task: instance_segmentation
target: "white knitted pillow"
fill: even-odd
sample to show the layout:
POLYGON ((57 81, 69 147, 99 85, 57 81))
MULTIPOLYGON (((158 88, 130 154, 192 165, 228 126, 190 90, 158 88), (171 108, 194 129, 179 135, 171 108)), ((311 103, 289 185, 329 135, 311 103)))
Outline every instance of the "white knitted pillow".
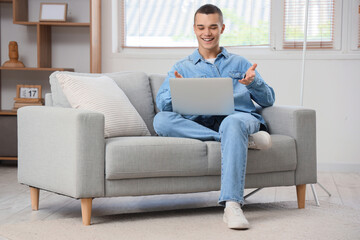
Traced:
POLYGON ((83 109, 95 111, 104 114, 105 120, 105 130, 104 128, 105 137, 128 136, 138 136, 151 135, 140 115, 130 102, 126 95, 119 87, 114 80, 106 76, 94 77, 76 76, 62 73, 58 73, 56 76, 65 95, 73 108, 83 109))

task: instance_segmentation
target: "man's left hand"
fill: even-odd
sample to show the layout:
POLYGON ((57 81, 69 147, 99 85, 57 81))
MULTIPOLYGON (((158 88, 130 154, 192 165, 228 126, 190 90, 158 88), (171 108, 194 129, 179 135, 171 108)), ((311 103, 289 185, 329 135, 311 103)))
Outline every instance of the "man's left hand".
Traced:
POLYGON ((240 80, 238 80, 241 84, 248 85, 254 80, 255 76, 256 75, 255 70, 257 66, 256 62, 255 64, 248 69, 245 75, 245 78, 244 78, 240 80))

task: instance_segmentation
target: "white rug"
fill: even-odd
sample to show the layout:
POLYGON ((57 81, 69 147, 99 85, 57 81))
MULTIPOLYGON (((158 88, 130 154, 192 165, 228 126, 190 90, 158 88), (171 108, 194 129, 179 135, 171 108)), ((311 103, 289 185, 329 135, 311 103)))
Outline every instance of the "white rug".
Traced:
POLYGON ((120 239, 131 240, 144 239, 165 240, 204 239, 209 240, 213 239, 220 240, 245 239, 303 239, 329 240, 338 239, 360 239, 360 210, 322 202, 320 208, 307 203, 307 209, 297 209, 297 202, 282 202, 276 203, 249 204, 244 207, 245 214, 252 226, 249 230, 243 231, 229 230, 222 221, 223 208, 219 207, 144 213, 126 214, 95 217, 92 218, 92 226, 84 227, 80 218, 75 218, 27 222, 5 225, 0 225, 0 239, 19 240, 37 239, 42 240, 73 239, 82 240, 97 240, 120 239))

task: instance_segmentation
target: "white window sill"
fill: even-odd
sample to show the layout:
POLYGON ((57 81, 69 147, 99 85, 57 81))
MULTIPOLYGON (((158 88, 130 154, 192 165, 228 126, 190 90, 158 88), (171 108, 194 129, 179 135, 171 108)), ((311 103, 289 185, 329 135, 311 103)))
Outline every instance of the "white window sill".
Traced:
MULTIPOLYGON (((121 58, 144 59, 177 59, 179 60, 191 54, 197 48, 123 48, 120 52, 111 54, 111 58, 121 58)), ((302 59, 303 50, 272 50, 268 47, 245 48, 241 47, 226 47, 229 52, 243 56, 249 59, 260 59, 268 60, 266 59, 289 60, 297 60, 302 59)), ((328 60, 332 59, 337 60, 345 59, 352 60, 360 60, 360 49, 356 50, 347 51, 337 50, 310 50, 306 51, 306 60, 328 60)))

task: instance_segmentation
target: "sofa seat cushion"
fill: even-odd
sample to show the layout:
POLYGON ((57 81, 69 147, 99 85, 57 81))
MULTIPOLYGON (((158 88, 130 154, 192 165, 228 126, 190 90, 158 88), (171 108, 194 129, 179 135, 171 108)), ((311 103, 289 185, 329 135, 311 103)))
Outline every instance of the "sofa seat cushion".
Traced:
POLYGON ((142 178, 160 177, 183 176, 201 176, 208 175, 208 168, 207 145, 206 143, 196 139, 147 136, 149 137, 119 137, 106 139, 106 146, 105 169, 106 179, 119 179, 142 178))
MULTIPOLYGON (((106 140, 106 179, 121 179, 140 178, 163 177, 198 176, 221 175, 221 151, 219 142, 211 141, 203 142, 195 139, 164 137, 154 137, 126 137, 110 138, 106 140)), ((288 171, 295 171, 297 162, 295 140, 291 137, 280 135, 271 135, 272 139, 272 147, 267 150, 249 150, 248 154, 247 173, 249 174, 288 171)))
MULTIPOLYGON (((249 150, 248 153, 247 169, 246 174, 264 173, 275 172, 288 171, 292 171, 296 169, 297 161, 295 140, 290 137, 282 135, 271 135, 272 141, 272 147, 267 150, 249 150)), ((209 164, 209 174, 213 175, 221 173, 221 163, 220 142, 206 142, 208 146, 209 164)))

